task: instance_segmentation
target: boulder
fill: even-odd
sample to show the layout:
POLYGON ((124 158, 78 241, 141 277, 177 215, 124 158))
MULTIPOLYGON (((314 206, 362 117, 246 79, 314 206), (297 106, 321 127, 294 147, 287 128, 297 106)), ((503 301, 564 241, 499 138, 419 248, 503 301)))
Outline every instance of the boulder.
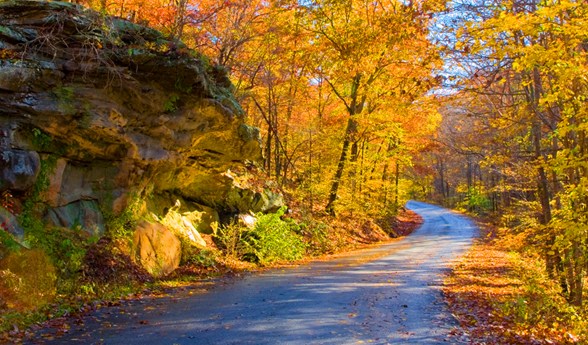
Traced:
POLYGON ((197 222, 199 216, 199 212, 195 212, 184 214, 179 213, 176 209, 171 209, 161 221, 166 227, 173 231, 180 236, 182 236, 187 239, 193 244, 200 247, 206 247, 206 243, 194 225, 192 221, 195 217, 197 222))
POLYGON ((257 219, 254 215, 250 214, 238 214, 237 217, 238 223, 243 226, 249 229, 253 229, 254 228, 257 221, 257 219))
POLYGON ((219 216, 217 211, 212 208, 202 205, 194 203, 188 204, 195 210, 183 212, 183 216, 185 216, 196 228, 200 233, 207 234, 211 234, 215 233, 218 228, 220 221, 219 216))
POLYGON ((133 236, 133 245, 131 251, 135 260, 152 275, 156 277, 162 277, 172 272, 179 266, 181 258, 181 244, 179 239, 175 236, 173 232, 163 225, 158 223, 152 223, 143 221, 138 224, 133 236))
POLYGON ((4 148, 0 150, 0 190, 4 190, 25 191, 31 188, 35 183, 40 170, 40 158, 38 153, 34 151, 27 151, 25 150, 4 148))
MULTIPOLYGON (((213 208, 190 201, 176 195, 166 193, 155 195, 147 200, 147 208, 151 214, 155 215, 155 218, 176 218, 179 216, 184 217, 196 229, 198 233, 205 234, 211 234, 215 232, 220 222, 218 212, 213 208)), ((178 223, 176 220, 174 223, 178 223)))
POLYGON ((251 189, 247 189, 234 186, 227 195, 226 204, 230 207, 231 211, 238 213, 252 212, 256 213, 261 212, 273 212, 284 206, 284 200, 282 195, 274 192, 269 189, 264 189, 260 191, 256 191, 251 189))

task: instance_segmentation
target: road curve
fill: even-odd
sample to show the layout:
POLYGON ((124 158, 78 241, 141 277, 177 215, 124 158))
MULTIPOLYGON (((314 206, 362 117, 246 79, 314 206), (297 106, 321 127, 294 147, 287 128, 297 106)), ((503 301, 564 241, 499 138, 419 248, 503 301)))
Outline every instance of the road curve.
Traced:
POLYGON ((267 271, 263 273, 248 275, 229 284, 219 284, 205 293, 186 293, 164 298, 129 302, 119 307, 105 308, 71 324, 65 336, 47 340, 47 329, 39 332, 39 336, 24 342, 30 344, 103 344, 145 345, 156 344, 326 344, 446 344, 457 342, 448 338, 448 333, 455 324, 443 301, 440 287, 443 272, 447 270, 452 260, 468 248, 478 231, 470 219, 439 207, 411 200, 406 206, 424 217, 424 224, 412 234, 402 240, 367 250, 363 250, 328 261, 319 261, 294 268, 267 271))

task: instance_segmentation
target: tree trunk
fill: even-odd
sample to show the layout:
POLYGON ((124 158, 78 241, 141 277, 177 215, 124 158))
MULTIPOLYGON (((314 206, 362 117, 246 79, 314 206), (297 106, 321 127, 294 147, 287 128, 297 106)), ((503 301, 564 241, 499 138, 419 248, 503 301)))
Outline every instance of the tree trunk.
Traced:
POLYGON ((394 207, 395 205, 395 210, 397 210, 399 206, 399 200, 398 196, 399 192, 399 163, 400 162, 396 161, 395 181, 395 200, 394 207))
POLYGON ((349 170, 349 177, 351 185, 351 190, 352 196, 354 196, 356 192, 357 186, 357 165, 359 154, 359 148, 358 141, 354 141, 351 145, 351 149, 349 163, 350 161, 351 166, 349 170))
MULTIPOLYGON (((271 177, 272 149, 273 133, 270 128, 269 130, 268 128, 267 139, 265 145, 265 162, 264 167, 267 175, 271 177)), ((269 124, 269 125, 271 129, 271 124, 269 124)))
POLYGON ((337 167, 330 190, 327 204, 325 208, 326 212, 332 215, 335 215, 334 208, 334 204, 337 198, 338 189, 340 185, 344 170, 346 161, 347 161, 347 156, 351 142, 351 139, 357 130, 357 124, 354 118, 350 117, 347 124, 346 130, 340 157, 338 161, 337 167))
MULTIPOLYGON (((549 190, 549 182, 544 167, 539 163, 537 170, 537 190, 539 202, 541 206, 540 224, 545 225, 549 224, 552 218, 549 190)), ((558 269, 559 255, 553 251, 552 247, 555 242, 555 238, 551 233, 546 240, 546 251, 545 255, 546 269, 550 278, 554 279, 559 276, 558 269)), ((532 126, 532 131, 535 159, 540 163, 543 159, 541 144, 542 135, 540 122, 538 120, 534 120, 532 126)))
POLYGON ((187 0, 175 0, 176 8, 176 14, 174 19, 174 23, 171 34, 171 39, 174 39, 178 41, 181 41, 183 35, 184 27, 186 23, 186 18, 187 0))
POLYGON ((363 108, 363 101, 358 101, 358 96, 361 79, 361 75, 359 74, 354 77, 352 84, 350 96, 351 102, 348 104, 343 96, 335 89, 333 85, 329 83, 330 86, 340 99, 344 101, 349 115, 341 152, 334 178, 333 179, 325 211, 332 215, 335 215, 334 207, 347 159, 348 150, 351 143, 354 140, 358 125, 354 117, 362 112, 363 108))

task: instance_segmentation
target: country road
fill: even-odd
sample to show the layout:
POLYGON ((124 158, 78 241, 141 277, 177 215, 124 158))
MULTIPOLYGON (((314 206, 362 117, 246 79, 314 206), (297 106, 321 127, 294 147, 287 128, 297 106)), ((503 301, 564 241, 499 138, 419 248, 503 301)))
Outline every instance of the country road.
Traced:
POLYGON ((443 301, 440 283, 452 260, 460 256, 470 245, 477 231, 472 221, 442 208, 419 202, 412 201, 406 206, 424 217, 424 224, 411 235, 401 240, 377 247, 340 256, 332 260, 315 262, 293 268, 279 269, 245 275, 244 279, 235 279, 229 284, 217 284, 206 293, 191 291, 164 298, 126 302, 121 306, 101 309, 71 325, 64 336, 49 340, 39 337, 27 340, 26 344, 107 344, 140 345, 163 344, 326 344, 332 345, 351 344, 453 344, 457 341, 448 337, 448 333, 456 324, 443 301))

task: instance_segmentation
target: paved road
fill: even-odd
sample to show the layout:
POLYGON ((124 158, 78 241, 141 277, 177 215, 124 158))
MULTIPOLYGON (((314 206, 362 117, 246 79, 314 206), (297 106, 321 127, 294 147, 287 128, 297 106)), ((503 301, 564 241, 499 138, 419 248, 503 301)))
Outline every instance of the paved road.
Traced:
POLYGON ((248 275, 229 284, 218 284, 207 293, 185 293, 166 298, 131 302, 120 307, 104 309, 89 316, 80 325, 72 324, 66 336, 42 344, 118 344, 131 345, 170 344, 333 344, 440 344, 457 343, 447 335, 455 322, 446 309, 440 290, 442 275, 452 260, 461 254, 470 244, 477 231, 471 220, 436 206, 412 201, 407 206, 424 217, 424 224, 411 235, 402 240, 328 261, 316 262, 298 267, 248 275))

